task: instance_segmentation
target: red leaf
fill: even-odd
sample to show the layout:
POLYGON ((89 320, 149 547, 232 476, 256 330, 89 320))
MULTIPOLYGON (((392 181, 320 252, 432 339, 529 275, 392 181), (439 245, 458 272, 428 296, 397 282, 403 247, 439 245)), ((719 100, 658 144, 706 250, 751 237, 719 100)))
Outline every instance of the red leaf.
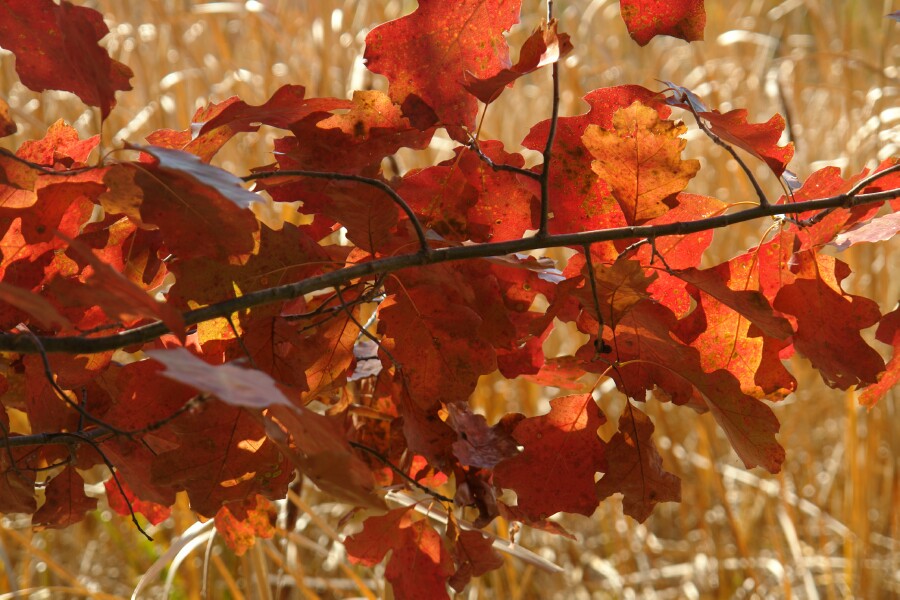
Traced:
POLYGON ((794 147, 792 141, 782 147, 777 145, 785 128, 785 120, 781 115, 775 114, 765 123, 748 123, 747 118, 748 111, 744 109, 736 109, 723 114, 716 110, 710 111, 695 94, 686 88, 670 82, 665 82, 675 94, 667 103, 689 110, 699 118, 705 121, 710 130, 722 140, 745 150, 766 163, 776 175, 782 176, 794 153, 794 147))
POLYGON ((148 293, 97 257, 77 239, 68 239, 61 234, 57 234, 67 242, 72 253, 87 265, 80 275, 83 283, 74 278, 56 278, 50 285, 50 289, 64 306, 75 307, 100 306, 110 319, 125 321, 126 325, 142 318, 160 319, 177 336, 183 340, 184 336, 184 324, 181 314, 171 305, 154 300, 148 293))
POLYGON ((703 31, 706 24, 706 14, 704 8, 704 0, 621 0, 621 14, 631 36, 639 45, 644 46, 656 35, 667 35, 679 38, 689 42, 703 40, 703 31))
POLYGON ((303 475, 307 476, 324 492, 358 506, 384 508, 384 502, 374 493, 375 481, 371 469, 353 453, 347 441, 347 436, 337 420, 300 407, 274 406, 268 410, 261 421, 268 436, 297 467, 303 475))
POLYGON ((146 350, 147 355, 166 366, 163 376, 180 382, 217 397, 224 402, 233 406, 260 409, 277 404, 291 406, 290 402, 267 374, 256 369, 242 368, 233 363, 214 365, 205 362, 184 348, 175 348, 167 350, 146 350))
POLYGON ((71 324, 48 300, 41 296, 24 289, 0 281, 0 300, 7 303, 32 316, 41 327, 48 330, 70 328, 71 324))
POLYGON ((550 413, 542 416, 527 418, 518 424, 512 434, 524 449, 521 454, 500 463, 495 467, 494 476, 498 486, 517 491, 518 509, 532 519, 538 520, 562 511, 590 515, 598 505, 594 480, 597 472, 604 470, 606 445, 596 432, 606 419, 590 394, 561 397, 552 400, 550 413))
MULTIPOLYGON (((590 106, 589 112, 581 116, 559 118, 550 173, 550 209, 553 217, 549 222, 549 233, 569 233, 623 226, 627 224, 622 210, 611 196, 608 184, 597 177, 591 166, 593 157, 582 143, 582 138, 588 125, 596 124, 608 131, 613 131, 613 116, 619 109, 629 107, 636 99, 656 109, 662 119, 669 117, 670 109, 661 102, 661 96, 640 86, 619 86, 594 90, 583 98, 590 106)), ((551 122, 543 121, 534 126, 523 142, 524 147, 543 152, 551 122)), ((616 251, 610 254, 612 260, 618 255, 616 251)))
POLYGON ((259 196, 243 188, 241 180, 229 172, 214 166, 201 162, 198 157, 186 152, 151 146, 144 146, 133 144, 126 144, 126 148, 137 150, 148 154, 156 159, 159 170, 174 174, 199 185, 213 189, 242 209, 249 208, 253 203, 262 201, 259 196))
MULTIPOLYGON (((175 437, 167 441, 164 451, 157 451, 150 464, 150 482, 154 487, 182 489, 188 493, 192 509, 203 516, 212 518, 224 504, 248 500, 259 494, 272 499, 284 497, 294 473, 281 447, 268 438, 258 418, 245 409, 210 400, 203 403, 199 409, 182 415, 170 423, 166 430, 175 437)), ((129 474, 126 478, 131 483, 135 482, 129 474)))
POLYGON ((171 515, 171 507, 139 499, 121 478, 119 482, 125 492, 124 497, 115 481, 111 478, 104 483, 109 507, 118 514, 124 516, 130 516, 129 503, 133 512, 141 514, 153 525, 157 525, 166 520, 171 515))
POLYGON ((500 70, 497 74, 487 78, 480 78, 466 71, 469 81, 465 84, 465 88, 485 104, 490 104, 500 95, 505 87, 510 87, 515 80, 544 66, 555 63, 571 51, 573 47, 567 34, 557 34, 557 19, 552 19, 549 24, 544 23, 526 40, 521 49, 518 62, 511 67, 500 70))
MULTIPOLYGON (((37 507, 35 496, 35 477, 36 471, 29 469, 22 469, 10 463, 10 458, 17 460, 23 456, 33 452, 33 448, 8 448, 8 451, 0 452, 0 513, 23 513, 30 514, 34 513, 37 507)), ((8 416, 5 409, 0 402, 0 415, 8 432, 9 426, 8 416)))
POLYGON ((9 106, 5 100, 0 99, 0 138, 8 136, 16 133, 17 127, 15 123, 11 118, 9 112, 9 106))
POLYGON ((485 418, 481 415, 474 414, 468 409, 468 405, 451 404, 447 408, 449 414, 448 423, 457 433, 460 438, 451 445, 454 453, 462 465, 491 469, 498 463, 518 453, 516 442, 510 435, 501 428, 488 426, 485 418))
POLYGON ((649 417, 629 404, 620 417, 618 431, 609 441, 606 452, 607 470, 596 486, 600 501, 617 492, 624 495, 623 505, 625 513, 640 522, 644 522, 659 502, 681 502, 680 478, 662 468, 662 459, 652 439, 654 427, 649 417))
MULTIPOLYGON (((630 397, 643 400, 647 392, 657 388, 665 398, 703 410, 709 409, 748 469, 760 465, 774 473, 779 471, 785 456, 784 450, 774 437, 780 426, 772 410, 757 399, 744 393, 737 378, 727 371, 720 369, 709 374, 704 370, 697 349, 684 345, 671 335, 677 328, 677 321, 673 313, 663 305, 647 300, 636 304, 616 326, 614 339, 610 337, 606 340, 615 350, 615 358, 621 366, 614 375, 620 389, 630 397)), ((595 360, 595 347, 591 341, 576 354, 587 362, 595 360)), ((608 361, 597 361, 591 368, 597 372, 605 372, 608 368, 608 361)))
POLYGON ((518 21, 521 0, 466 0, 450 3, 431 0, 422 2, 413 13, 374 28, 366 37, 365 61, 369 70, 388 77, 390 98, 401 107, 415 128, 426 129, 437 124, 446 126, 452 137, 461 142, 467 141, 460 128, 474 130, 478 102, 463 88, 467 70, 477 77, 491 76, 509 65, 507 42, 502 34, 518 21))
POLYGON ((50 126, 43 139, 25 141, 20 147, 16 155, 30 162, 49 167, 60 166, 67 168, 74 168, 85 164, 91 152, 98 146, 100 139, 99 134, 86 139, 81 140, 76 130, 60 118, 50 126))
POLYGON ((900 382, 900 307, 882 317, 876 333, 876 339, 893 347, 893 353, 892 357, 886 366, 885 372, 879 375, 878 382, 864 389, 859 398, 860 404, 871 408, 892 389, 900 382))
POLYGON ((45 503, 35 513, 32 520, 32 525, 37 529, 61 529, 84 519, 86 512, 96 509, 97 499, 87 497, 84 491, 84 481, 72 466, 66 466, 63 471, 54 477, 47 486, 45 494, 46 498, 45 503))
POLYGON ((214 519, 217 532, 222 537, 226 544, 237 556, 241 556, 255 544, 257 538, 271 539, 275 532, 271 513, 273 508, 270 502, 262 496, 257 496, 252 503, 252 508, 246 508, 246 514, 239 517, 233 514, 230 505, 223 506, 216 514, 214 519))
POLYGON ((461 593, 472 577, 478 577, 486 573, 499 568, 503 565, 503 558, 493 547, 493 542, 480 531, 466 530, 457 530, 457 536, 451 546, 451 553, 456 564, 456 571, 448 582, 456 592, 461 593))
POLYGON ((388 581, 392 584, 395 597, 400 600, 424 598, 434 599, 447 598, 446 583, 454 571, 452 561, 438 533, 425 521, 412 521, 410 517, 411 508, 403 507, 391 511, 382 516, 367 518, 361 532, 349 537, 343 543, 352 562, 372 566, 382 561, 387 553, 391 552, 385 574, 388 581))
POLYGON ((413 399, 424 407, 440 402, 447 404, 466 400, 475 388, 478 378, 496 368, 496 358, 493 350, 479 333, 483 320, 476 312, 467 306, 448 301, 447 294, 438 286, 423 286, 399 289, 389 281, 387 286, 390 294, 379 309, 379 331, 385 335, 384 346, 403 367, 403 373, 409 384, 409 392, 413 399))
POLYGON ((846 294, 840 284, 851 273, 848 265, 832 257, 807 251, 797 254, 796 279, 780 290, 773 303, 776 309, 794 317, 797 323, 797 330, 793 337, 794 347, 818 369, 829 386, 847 390, 851 385, 862 386, 877 382, 878 376, 884 369, 884 362, 878 353, 865 342, 859 332, 878 322, 881 316, 878 304, 865 297, 846 294))
POLYGON ((894 212, 872 220, 864 224, 855 227, 844 233, 838 234, 835 238, 835 246, 840 250, 844 250, 853 244, 864 242, 874 243, 889 240, 900 231, 900 213, 894 212))
MULTIPOLYGON (((668 267, 672 269, 684 269, 699 266, 703 254, 712 241, 713 232, 709 230, 682 236, 667 236, 656 239, 654 244, 656 252, 663 256, 668 267)), ((660 216, 645 223, 646 226, 651 226, 702 219, 720 214, 726 209, 727 205, 716 198, 682 192, 675 197, 677 204, 660 216)), ((645 244, 638 251, 637 255, 645 265, 650 265, 654 259, 653 248, 650 244, 645 244)))
POLYGON ((657 111, 637 101, 629 107, 618 110, 613 117, 614 131, 608 131, 597 125, 588 126, 582 139, 585 146, 594 157, 593 169, 609 186, 610 192, 619 204, 629 224, 639 224, 664 214, 670 206, 664 200, 681 191, 700 168, 700 162, 694 159, 682 161, 680 155, 686 143, 680 136, 687 130, 684 125, 660 120, 657 111))
POLYGON ((115 105, 115 91, 132 89, 128 80, 134 75, 127 66, 111 59, 106 51, 96 43, 109 32, 100 13, 92 9, 75 6, 65 0, 58 5, 51 0, 7 0, 0 5, 0 45, 16 54, 16 70, 23 84, 34 91, 53 89, 73 92, 87 104, 100 107, 101 116, 104 120, 115 105))

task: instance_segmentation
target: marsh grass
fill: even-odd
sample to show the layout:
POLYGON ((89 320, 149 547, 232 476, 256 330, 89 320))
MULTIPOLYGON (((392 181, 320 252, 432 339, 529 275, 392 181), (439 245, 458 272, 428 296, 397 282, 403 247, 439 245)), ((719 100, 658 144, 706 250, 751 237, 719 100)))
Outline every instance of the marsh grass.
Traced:
MULTIPOLYGON (((881 598, 900 596, 900 417, 894 392, 868 413, 857 406, 855 394, 826 388, 804 359, 790 361, 801 391, 773 407, 783 425, 779 438, 789 454, 782 474, 744 470, 710 416, 650 400, 645 407, 656 423, 656 437, 665 465, 683 479, 683 503, 661 505, 643 525, 623 516, 619 500, 605 501, 592 518, 566 517, 560 521, 579 538, 576 542, 535 531, 520 531, 515 541, 565 568, 564 574, 551 574, 510 557, 502 568, 469 585, 466 598, 881 598)), ((898 8, 889 0, 740 0, 708 3, 706 42, 689 44, 663 37, 641 50, 629 40, 614 1, 556 2, 562 30, 571 33, 576 49, 562 68, 562 115, 578 114, 586 108, 580 97, 596 87, 633 83, 660 90, 663 79, 691 87, 715 108, 747 108, 753 121, 767 120, 775 111, 787 115, 796 153, 791 167, 803 178, 824 165, 837 165, 848 175, 899 151, 900 26, 882 16, 898 8)), ((194 3, 187 0, 99 0, 84 3, 104 11, 112 32, 105 42, 113 54, 135 70, 134 91, 119 95, 119 104, 103 128, 103 152, 115 152, 122 139, 137 141, 159 128, 184 129, 197 106, 236 95, 250 103, 261 104, 283 83, 305 84, 308 96, 347 96, 352 89, 384 88, 384 81, 366 72, 360 60, 366 28, 413 10, 415 2, 296 0, 194 3)), ((0 530, 0 598, 128 598, 143 573, 162 567, 149 581, 146 597, 201 598, 302 598, 385 597, 384 571, 356 569, 345 560, 337 524, 348 508, 328 501, 309 486, 286 500, 284 512, 299 515, 296 524, 237 558, 199 524, 182 497, 171 518, 144 540, 128 521, 102 508, 80 524, 62 531, 31 532, 27 518, 6 517, 0 530), (179 552, 165 553, 187 531, 191 541, 179 552)), ((63 117, 86 136, 97 132, 99 116, 66 93, 33 94, 17 83, 11 54, 0 52, 0 88, 21 131, 1 142, 7 148, 41 136, 49 124, 63 117)), ((550 111, 546 72, 528 77, 489 109, 481 137, 501 139, 512 152, 532 125, 550 111)), ((840 255, 859 273, 847 285, 880 301, 883 313, 894 308, 900 293, 897 245, 860 245, 840 255)), ((732 162, 693 128, 686 154, 705 163, 689 189, 729 201, 754 200, 752 188, 732 162)), ((553 391, 485 376, 472 402, 491 419, 511 410, 538 415, 553 391)), ((273 132, 264 129, 231 142, 216 160, 237 173, 270 161, 273 132)), ((769 224, 750 224, 716 232, 710 260, 720 261, 758 243, 769 224)), ((425 166, 448 152, 438 142, 429 151, 401 153, 400 170, 425 166)), ((601 433, 611 437, 624 401, 608 390, 600 400, 609 419, 601 433)), ((542 7, 528 0, 522 26, 511 35, 514 48, 539 21, 542 7)), ((554 354, 577 348, 573 332, 559 331, 546 349, 554 354)), ((754 171, 772 199, 782 192, 762 164, 754 171)), ((291 218, 292 209, 271 206, 265 218, 291 218)), ((93 483, 107 477, 99 470, 86 474, 93 483)), ((508 536, 507 524, 497 523, 495 533, 508 536)))

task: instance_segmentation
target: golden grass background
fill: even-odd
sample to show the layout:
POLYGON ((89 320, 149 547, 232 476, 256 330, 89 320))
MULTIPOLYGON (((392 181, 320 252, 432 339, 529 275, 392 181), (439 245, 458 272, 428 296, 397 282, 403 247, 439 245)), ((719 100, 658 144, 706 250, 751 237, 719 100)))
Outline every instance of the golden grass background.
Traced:
MULTIPOLYGON (((618 500, 605 501, 592 518, 566 517, 562 522, 579 537, 575 542, 527 530, 516 541, 566 568, 563 574, 549 574, 507 556, 504 567, 472 583, 463 596, 470 598, 900 598, 900 424, 896 391, 869 412, 857 407, 855 393, 827 389, 803 358, 790 363, 802 390, 774 407, 783 425, 779 438, 789 455, 780 475, 745 470, 709 416, 651 401, 645 407, 654 419, 664 465, 683 479, 683 503, 661 505, 644 525, 623 516, 618 500)), ((763 121, 777 111, 787 116, 797 151, 791 167, 803 178, 824 165, 838 165, 848 175, 900 151, 900 25, 883 16, 899 7, 890 0, 709 0, 706 42, 690 44, 661 37, 642 50, 628 38, 615 1, 575 0, 555 3, 561 30, 572 34, 575 50, 562 65, 562 115, 578 114, 586 108, 580 97, 594 88, 633 82, 657 90, 666 79, 692 88, 714 108, 749 108, 751 120, 763 121)), ((112 54, 135 70, 134 90, 123 94, 102 132, 106 152, 161 128, 184 129, 197 106, 236 95, 253 104, 263 103, 283 83, 305 84, 308 96, 348 96, 353 89, 384 88, 384 80, 366 72, 360 60, 367 29, 415 9, 414 1, 275 0, 201 3, 188 0, 98 0, 81 4, 102 10, 112 31, 105 42, 112 54)), ((142 574, 155 565, 166 567, 153 581, 146 597, 201 598, 372 598, 390 595, 381 571, 348 566, 335 527, 345 510, 308 487, 290 502, 301 515, 296 525, 237 558, 214 539, 166 556, 165 552, 184 531, 199 528, 183 497, 170 520, 152 531, 156 542, 146 542, 127 520, 102 509, 69 530, 31 533, 27 518, 4 517, 0 531, 0 598, 129 597, 142 574)), ((9 102, 21 132, 0 142, 8 149, 42 135, 48 125, 62 117, 88 136, 98 131, 98 114, 65 93, 33 94, 18 83, 12 55, 0 50, 0 95, 9 102)), ((501 139, 512 152, 532 125, 549 115, 548 75, 540 72, 519 83, 489 110, 481 137, 501 139)), ((900 263, 897 244, 860 245, 840 255, 856 272, 846 287, 878 299, 885 313, 900 299, 900 263)), ((693 128, 685 155, 701 159, 703 168, 688 190, 734 201, 754 199, 751 186, 725 155, 693 128)), ((472 400, 491 420, 508 411, 544 413, 549 390, 486 376, 472 400)), ((216 161, 237 173, 271 161, 271 130, 232 141, 216 161)), ((717 231, 709 260, 721 261, 757 243, 769 222, 717 231)), ((514 49, 539 22, 544 6, 525 0, 522 25, 509 36, 514 49)), ((401 153, 401 170, 428 165, 448 151, 437 141, 430 151, 401 153)), ((610 392, 601 402, 610 420, 601 433, 611 436, 623 402, 610 392)), ((546 349, 552 354, 573 351, 579 341, 569 332, 558 332, 546 349)), ((755 171, 773 199, 781 190, 761 164, 755 171)), ((495 532, 506 537, 506 525, 498 522, 495 532)))

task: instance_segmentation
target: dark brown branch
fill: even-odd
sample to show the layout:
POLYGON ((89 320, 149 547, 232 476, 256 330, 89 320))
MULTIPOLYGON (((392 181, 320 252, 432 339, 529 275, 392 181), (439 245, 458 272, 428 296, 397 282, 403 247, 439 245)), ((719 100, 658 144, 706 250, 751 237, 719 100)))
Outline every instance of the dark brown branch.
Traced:
MULTIPOLYGON (((798 203, 754 207, 744 211, 696 220, 656 225, 629 226, 602 230, 534 237, 501 242, 431 249, 430 254, 418 253, 387 257, 323 274, 290 284, 260 290, 184 313, 183 317, 186 325, 193 325, 249 308, 297 298, 306 294, 374 275, 391 273, 406 268, 453 261, 501 256, 518 252, 556 247, 579 246, 605 241, 651 238, 695 233, 724 227, 765 217, 794 214, 837 207, 845 208, 900 198, 900 189, 854 196, 846 194, 798 203)), ((91 338, 78 336, 38 338, 47 353, 96 353, 148 342, 168 333, 169 329, 161 321, 127 330, 113 335, 91 338)), ((39 345, 27 335, 1 334, 0 350, 22 353, 40 353, 39 345)))
POLYGON ((242 177, 243 182, 285 176, 299 176, 339 181, 352 181, 378 188, 390 197, 404 212, 409 219, 413 227, 420 246, 420 252, 427 255, 430 251, 423 227, 412 209, 400 195, 385 182, 377 179, 362 176, 332 172, 324 172, 304 170, 281 170, 256 173, 242 177))

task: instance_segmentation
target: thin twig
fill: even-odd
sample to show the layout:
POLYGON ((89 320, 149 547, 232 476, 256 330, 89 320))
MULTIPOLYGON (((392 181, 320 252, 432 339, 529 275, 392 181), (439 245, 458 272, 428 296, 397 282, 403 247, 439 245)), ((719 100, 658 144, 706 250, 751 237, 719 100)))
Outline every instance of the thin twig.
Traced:
MULTIPOLYGON (((900 189, 850 196, 846 194, 798 203, 754 207, 743 211, 695 220, 653 225, 629 226, 600 230, 525 238, 506 241, 431 249, 428 257, 422 253, 396 255, 358 264, 292 283, 259 290, 183 313, 186 325, 193 325, 246 309, 291 299, 373 275, 384 275, 406 268, 455 261, 501 256, 530 250, 583 245, 606 241, 664 237, 672 235, 684 235, 717 229, 759 218, 821 210, 837 206, 846 208, 900 198, 900 189)), ((103 352, 148 342, 170 332, 161 321, 125 330, 113 335, 90 338, 80 336, 48 337, 37 336, 37 341, 24 334, 0 334, 0 350, 22 353, 41 353, 41 347, 35 342, 40 341, 46 351, 74 354, 103 352)))
POLYGON ((499 164, 494 162, 491 158, 484 154, 475 138, 470 136, 470 141, 467 147, 476 153, 482 161, 486 163, 489 167, 495 171, 506 171, 525 176, 540 182, 541 180, 541 175, 531 170, 506 164, 499 164))
POLYGON ((760 206, 766 207, 770 205, 769 201, 756 178, 748 166, 740 157, 731 145, 725 142, 709 128, 697 112, 691 102, 685 102, 687 108, 693 115, 699 127, 714 143, 727 151, 735 160, 746 174, 752 185, 759 199, 760 206))
POLYGON ((415 480, 394 464, 386 457, 375 449, 353 441, 348 441, 350 446, 366 452, 372 455, 406 481, 417 488, 438 500, 453 504, 453 500, 434 491, 415 480))
POLYGON ((613 350, 603 339, 604 320, 601 311, 592 258, 589 244, 583 247, 586 259, 586 269, 587 269, 596 313, 599 326, 597 337, 594 343, 595 349, 598 354, 605 354, 609 353, 613 350))
MULTIPOLYGON (((552 63, 552 111, 548 135, 543 154, 543 166, 540 174, 541 192, 541 210, 539 230, 535 237, 546 238, 548 234, 549 208, 550 182, 550 168, 553 145, 557 130, 560 100, 559 81, 559 61, 552 63)), ((553 0, 547 0, 547 22, 551 23, 553 16, 553 0)))
POLYGON ((410 220, 419 243, 421 253, 428 255, 430 251, 422 224, 412 209, 398 193, 385 182, 377 179, 355 175, 332 172, 325 172, 293 169, 289 170, 270 171, 251 174, 240 178, 244 181, 250 181, 285 176, 297 176, 340 181, 352 181, 378 188, 390 197, 404 212, 410 220))

